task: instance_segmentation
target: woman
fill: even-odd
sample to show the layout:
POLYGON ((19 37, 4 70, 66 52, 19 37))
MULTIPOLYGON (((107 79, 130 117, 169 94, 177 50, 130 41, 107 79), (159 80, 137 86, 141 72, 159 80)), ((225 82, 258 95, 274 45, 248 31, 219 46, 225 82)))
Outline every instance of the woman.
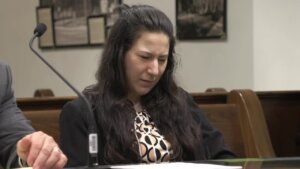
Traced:
MULTIPOLYGON (((97 84, 85 89, 84 93, 92 105, 99 132, 99 157, 102 164, 122 164, 146 162, 183 161, 223 158, 234 157, 234 154, 226 149, 221 134, 211 126, 192 98, 182 89, 177 86, 174 80, 175 54, 175 39, 173 35, 173 26, 166 15, 153 7, 144 5, 137 5, 122 10, 120 16, 112 28, 102 55, 102 59, 97 74, 97 84)), ((68 166, 81 166, 87 164, 86 154, 88 154, 87 146, 88 122, 85 113, 80 110, 85 103, 78 99, 65 105, 62 112, 60 121, 61 129, 61 148, 68 157, 68 166)))

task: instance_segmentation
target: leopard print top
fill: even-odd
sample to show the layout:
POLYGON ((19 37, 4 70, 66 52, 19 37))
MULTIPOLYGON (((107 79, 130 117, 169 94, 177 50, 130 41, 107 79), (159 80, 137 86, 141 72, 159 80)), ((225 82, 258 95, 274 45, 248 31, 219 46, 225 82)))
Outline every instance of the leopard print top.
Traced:
POLYGON ((153 163, 164 162, 168 162, 172 153, 172 147, 170 143, 165 139, 163 135, 162 136, 157 128, 156 128, 154 123, 151 118, 148 114, 146 110, 142 110, 144 111, 136 112, 135 123, 134 121, 135 133, 136 137, 139 144, 139 151, 141 156, 144 163, 153 163))

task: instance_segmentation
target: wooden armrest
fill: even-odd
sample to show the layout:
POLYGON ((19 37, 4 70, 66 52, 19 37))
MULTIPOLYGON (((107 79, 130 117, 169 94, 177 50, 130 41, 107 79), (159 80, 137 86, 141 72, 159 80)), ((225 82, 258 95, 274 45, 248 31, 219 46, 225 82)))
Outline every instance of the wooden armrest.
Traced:
POLYGON ((228 103, 232 103, 237 105, 240 113, 240 119, 243 124, 242 127, 242 133, 246 143, 246 154, 255 157, 261 157, 265 158, 270 157, 275 157, 275 155, 271 141, 268 128, 260 102, 257 96, 253 91, 249 90, 234 90, 229 93, 228 98, 228 103))

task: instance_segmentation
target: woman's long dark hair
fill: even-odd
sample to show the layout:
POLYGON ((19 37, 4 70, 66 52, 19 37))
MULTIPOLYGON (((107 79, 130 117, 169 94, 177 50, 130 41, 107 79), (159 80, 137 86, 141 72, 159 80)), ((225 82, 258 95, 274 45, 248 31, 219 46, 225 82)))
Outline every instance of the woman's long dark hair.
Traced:
POLYGON ((141 104, 147 111, 160 131, 172 145, 173 153, 171 160, 175 161, 203 159, 201 143, 201 133, 200 124, 196 123, 188 109, 187 103, 183 93, 176 84, 173 76, 176 63, 175 58, 175 41, 172 23, 164 13, 153 7, 145 5, 135 5, 137 6, 127 7, 122 9, 119 18, 111 29, 102 55, 102 59, 97 74, 98 83, 91 90, 87 90, 86 93, 92 95, 95 112, 99 125, 105 137, 104 156, 105 161, 110 164, 125 163, 136 163, 141 161, 138 149, 138 145, 133 143, 137 141, 132 131, 134 124, 135 111, 131 102, 127 99, 128 89, 125 73, 124 62, 124 57, 126 53, 143 32, 162 32, 168 36, 170 45, 167 66, 159 82, 149 93, 142 97, 141 104))

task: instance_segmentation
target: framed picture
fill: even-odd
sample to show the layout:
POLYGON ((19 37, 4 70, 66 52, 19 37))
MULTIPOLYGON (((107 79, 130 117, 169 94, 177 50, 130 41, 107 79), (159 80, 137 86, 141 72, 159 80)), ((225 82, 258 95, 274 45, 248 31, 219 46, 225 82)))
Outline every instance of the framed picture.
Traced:
POLYGON ((106 19, 105 15, 101 15, 97 16, 94 16, 88 17, 88 34, 89 44, 92 45, 100 45, 104 44, 106 35, 106 29, 105 27, 106 23, 106 19))
POLYGON ((227 35, 226 26, 226 0, 176 0, 176 35, 179 40, 205 39, 226 39, 227 35))
POLYGON ((36 7, 37 21, 39 23, 43 23, 47 26, 47 30, 44 34, 43 36, 39 37, 39 47, 42 48, 52 48, 56 45, 54 43, 53 28, 53 12, 52 7, 38 7, 37 9, 36 7))
POLYGON ((53 14, 53 23, 54 46, 58 48, 63 47, 90 46, 101 45, 105 42, 106 34, 104 31, 104 37, 99 37, 103 35, 103 30, 112 25, 116 18, 113 12, 117 10, 115 9, 123 2, 120 0, 59 0, 61 1, 53 0, 40 0, 40 7, 52 6, 53 14))

